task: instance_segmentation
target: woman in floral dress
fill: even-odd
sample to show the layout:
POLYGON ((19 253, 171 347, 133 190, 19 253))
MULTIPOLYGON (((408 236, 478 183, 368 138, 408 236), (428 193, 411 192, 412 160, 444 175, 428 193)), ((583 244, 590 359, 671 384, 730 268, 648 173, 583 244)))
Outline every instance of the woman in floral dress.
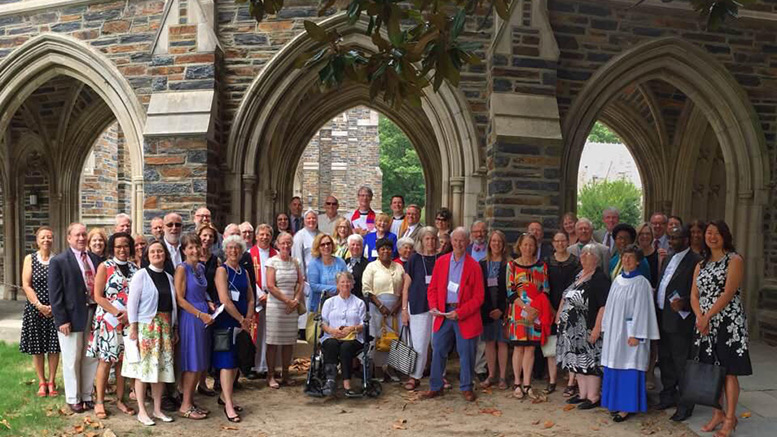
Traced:
POLYGON ((704 237, 703 260, 696 268, 691 295, 691 305, 696 317, 695 345, 698 349, 699 361, 706 363, 718 363, 726 369, 725 387, 723 398, 726 402, 720 402, 726 410, 715 409, 712 419, 701 429, 705 432, 710 432, 723 425, 714 437, 726 437, 737 427, 736 405, 740 390, 738 376, 751 375, 752 369, 749 353, 747 322, 742 303, 740 288, 744 271, 744 263, 742 257, 735 252, 732 235, 726 223, 722 220, 710 222, 705 228, 704 237))
MULTIPOLYGON (((118 232, 109 237, 106 253, 110 258, 98 266, 95 278, 95 300, 98 304, 93 321, 89 344, 86 356, 99 359, 95 383, 96 390, 95 414, 99 420, 107 417, 104 405, 105 391, 111 366, 116 364, 120 370, 124 350, 123 339, 127 333, 127 309, 129 281, 137 270, 137 266, 131 261, 134 257, 134 241, 128 233, 118 232)), ((125 388, 124 379, 118 371, 116 377, 117 408, 126 414, 131 415, 135 412, 124 403, 124 394, 125 388)))

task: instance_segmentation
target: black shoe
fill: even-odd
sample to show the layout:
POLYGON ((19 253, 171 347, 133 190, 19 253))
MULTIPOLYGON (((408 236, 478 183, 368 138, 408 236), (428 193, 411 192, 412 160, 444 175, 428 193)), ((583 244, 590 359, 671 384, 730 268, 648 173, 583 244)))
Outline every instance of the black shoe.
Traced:
POLYGON ((161 406, 163 411, 176 411, 180 408, 180 403, 176 403, 176 400, 172 397, 168 396, 164 396, 162 400, 162 404, 161 406))
POLYGON ((250 371, 245 374, 246 379, 251 380, 256 380, 261 378, 260 374, 254 371, 250 371))
POLYGON ((661 411, 677 406, 673 403, 667 402, 661 402, 653 408, 656 410, 661 411))
POLYGON ((631 415, 630 413, 626 413, 626 415, 624 416, 618 413, 613 416, 613 420, 614 422, 619 423, 626 421, 631 415))
POLYGON ((578 396, 580 395, 574 395, 574 396, 566 400, 566 403, 569 404, 580 404, 584 402, 585 401, 578 396))
POLYGON ((677 422, 681 422, 686 420, 692 416, 693 410, 687 407, 679 406, 676 411, 670 419, 671 420, 677 422))
POLYGON ((331 379, 328 379, 325 383, 323 388, 322 391, 323 396, 328 397, 332 396, 334 394, 335 390, 335 380, 331 379))
POLYGON ((480 382, 484 382, 488 377, 488 374, 486 373, 479 373, 478 372, 477 377, 480 382))
POLYGON ((581 403, 577 405, 577 409, 582 410, 588 410, 600 407, 601 404, 600 401, 595 402, 591 402, 591 401, 586 399, 581 403))

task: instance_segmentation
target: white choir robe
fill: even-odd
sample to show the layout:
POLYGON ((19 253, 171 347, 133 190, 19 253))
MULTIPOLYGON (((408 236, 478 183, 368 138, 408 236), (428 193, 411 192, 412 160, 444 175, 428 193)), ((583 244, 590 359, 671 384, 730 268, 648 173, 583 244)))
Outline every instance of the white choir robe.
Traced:
POLYGON ((619 275, 613 282, 606 302, 602 325, 603 346, 601 360, 601 364, 608 368, 626 370, 633 369, 645 372, 648 368, 650 353, 650 340, 658 340, 660 336, 652 298, 652 289, 650 283, 645 277, 640 275, 630 278, 619 275), (641 340, 637 346, 629 346, 627 341, 630 336, 641 340))

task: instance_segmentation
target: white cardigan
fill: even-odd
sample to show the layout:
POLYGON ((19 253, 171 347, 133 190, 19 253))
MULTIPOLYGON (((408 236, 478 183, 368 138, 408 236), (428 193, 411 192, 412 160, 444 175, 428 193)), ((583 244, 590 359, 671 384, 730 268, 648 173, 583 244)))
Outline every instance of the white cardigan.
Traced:
MULTIPOLYGON (((129 285, 128 306, 128 319, 130 323, 150 323, 157 313, 159 292, 146 268, 141 268, 132 277, 129 285)), ((176 327, 177 317, 177 312, 176 293, 174 285, 173 278, 170 274, 165 273, 169 281, 172 300, 172 327, 176 327)))

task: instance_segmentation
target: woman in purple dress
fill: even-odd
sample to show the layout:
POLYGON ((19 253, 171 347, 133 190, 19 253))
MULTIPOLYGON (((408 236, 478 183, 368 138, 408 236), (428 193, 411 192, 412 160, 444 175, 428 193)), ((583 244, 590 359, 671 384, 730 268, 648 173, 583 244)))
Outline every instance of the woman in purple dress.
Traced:
POLYGON ((210 314, 214 309, 212 303, 208 301, 207 286, 204 266, 199 263, 201 248, 201 242, 198 236, 192 233, 182 236, 181 243, 186 261, 177 267, 174 278, 178 305, 180 309, 179 326, 180 348, 180 366, 182 373, 182 383, 183 399, 179 411, 181 417, 197 420, 207 418, 208 411, 197 407, 192 400, 196 386, 202 372, 206 372, 210 366, 211 343, 208 327, 214 320, 210 314))

